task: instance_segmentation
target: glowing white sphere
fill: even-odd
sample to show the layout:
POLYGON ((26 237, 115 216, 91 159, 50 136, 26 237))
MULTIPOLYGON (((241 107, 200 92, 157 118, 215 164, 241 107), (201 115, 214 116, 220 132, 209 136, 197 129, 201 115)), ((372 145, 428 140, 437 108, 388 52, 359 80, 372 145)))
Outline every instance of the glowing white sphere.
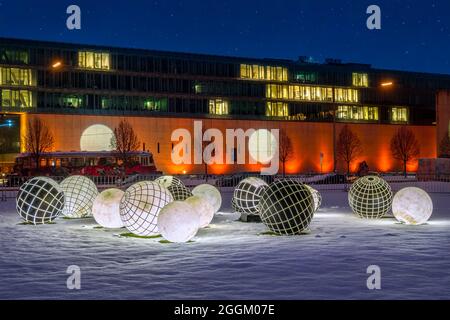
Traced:
POLYGON ((272 160, 276 153, 278 146, 277 139, 269 130, 265 129, 259 129, 250 135, 248 144, 249 154, 252 158, 258 162, 263 164, 268 163, 272 160))
POLYGON ((203 228, 209 225, 211 222, 213 218, 215 213, 214 209, 210 203, 205 199, 201 197, 197 196, 193 196, 188 198, 184 201, 187 203, 192 207, 199 218, 199 228, 203 228))
POLYGON ((211 185, 207 184, 203 184, 196 186, 192 191, 193 196, 198 196, 205 199, 206 200, 211 204, 214 209, 215 212, 218 212, 220 210, 222 202, 222 197, 220 191, 215 187, 211 185))
POLYGON ((154 180, 155 182, 160 184, 164 186, 166 188, 170 188, 168 187, 176 185, 179 186, 184 186, 184 184, 179 178, 172 176, 161 176, 154 180))
POLYGON ((269 186, 265 181, 259 178, 253 177, 248 177, 250 178, 243 179, 237 186, 234 192, 232 202, 232 206, 237 212, 250 214, 257 215, 259 214, 259 202, 261 195, 265 189, 269 186))
POLYGON ((315 211, 316 211, 320 208, 322 201, 322 197, 319 191, 315 189, 310 186, 307 185, 308 189, 309 189, 313 196, 314 201, 315 211))
POLYGON ((192 239, 197 233, 199 226, 198 216, 192 207, 188 203, 180 201, 175 201, 166 205, 161 211, 157 219, 158 228, 162 236, 167 240, 171 242, 186 242, 192 239))
POLYGON ((78 218, 85 217, 91 215, 93 203, 95 199, 98 194, 98 190, 94 182, 88 178, 84 176, 75 175, 77 176, 71 176, 63 180, 60 185, 64 192, 65 196, 65 203, 63 211, 63 215, 67 217, 74 218, 78 218))
POLYGON ((422 189, 414 187, 408 187, 403 189, 402 189, 396 193, 393 199, 392 208, 393 213, 396 219, 401 222, 406 224, 419 225, 427 222, 431 216, 433 211, 433 202, 429 195, 422 189))
POLYGON ((106 228, 122 228, 124 225, 120 216, 120 202, 124 194, 122 190, 113 188, 102 191, 95 199, 92 210, 92 213, 96 222, 100 225, 106 228))
POLYGON ((81 137, 80 142, 80 147, 82 151, 112 151, 113 149, 111 145, 111 140, 114 136, 113 131, 108 127, 104 125, 100 124, 96 124, 91 126, 84 130, 81 137))
POLYGON ((147 181, 143 181, 133 185, 126 190, 120 202, 120 215, 124 225, 131 233, 142 236, 149 236, 158 234, 157 219, 159 213, 164 206, 173 201, 173 198, 170 192, 164 187, 158 183, 147 181))
POLYGON ((35 225, 48 223, 52 221, 61 214, 64 206, 64 193, 63 191, 56 181, 46 177, 35 177, 26 182, 21 186, 16 199, 16 208, 19 215, 27 222, 35 224, 35 225))

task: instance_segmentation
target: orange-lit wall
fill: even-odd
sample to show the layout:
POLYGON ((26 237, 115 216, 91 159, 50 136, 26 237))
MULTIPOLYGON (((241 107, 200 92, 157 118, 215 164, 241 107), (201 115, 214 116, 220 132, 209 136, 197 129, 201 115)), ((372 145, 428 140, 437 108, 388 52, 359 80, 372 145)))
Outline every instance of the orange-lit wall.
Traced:
MULTIPOLYGON (((293 144, 294 150, 294 158, 286 164, 287 173, 312 172, 320 172, 320 153, 324 154, 322 172, 329 172, 333 170, 334 161, 333 154, 333 123, 312 123, 304 122, 235 120, 205 119, 203 123, 203 128, 218 128, 225 134, 226 129, 241 128, 245 130, 250 128, 285 129, 293 144)), ((140 140, 153 153, 157 169, 167 173, 175 174, 184 173, 204 173, 204 165, 185 165, 175 166, 171 161, 172 142, 170 140, 172 131, 178 128, 185 128, 192 132, 195 119, 186 118, 138 117, 126 117, 132 125, 140 140), (158 142, 160 146, 160 153, 156 152, 158 142)), ((123 117, 78 115, 30 114, 26 118, 40 117, 48 124, 55 138, 54 151, 63 151, 80 150, 80 138, 83 131, 90 126, 96 124, 104 124, 112 129, 117 126, 123 117)), ((371 170, 383 172, 397 170, 401 170, 401 164, 391 158, 389 146, 391 138, 399 126, 391 125, 351 124, 350 126, 359 136, 363 145, 363 154, 357 161, 366 160, 371 170)), ((415 133, 421 145, 421 157, 436 157, 436 126, 409 126, 415 133)), ((255 165, 210 165, 208 171, 217 174, 244 171, 256 171, 260 168, 255 165)), ((339 171, 345 171, 345 165, 337 161, 339 171)), ((407 168, 412 171, 416 170, 418 164, 414 163, 407 168)), ((336 124, 336 135, 337 135, 344 124, 336 124)), ((355 169, 357 165, 356 161, 351 168, 355 169)))
POLYGON ((437 131, 437 144, 438 148, 445 135, 449 135, 450 125, 450 91, 440 91, 437 95, 437 124, 438 122, 437 131))

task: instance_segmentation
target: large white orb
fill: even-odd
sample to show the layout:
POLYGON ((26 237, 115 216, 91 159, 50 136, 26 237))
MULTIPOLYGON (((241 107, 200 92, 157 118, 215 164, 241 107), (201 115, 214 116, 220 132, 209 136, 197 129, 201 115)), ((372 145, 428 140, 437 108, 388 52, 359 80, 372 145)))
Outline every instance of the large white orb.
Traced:
POLYGON ((157 219, 158 228, 162 236, 167 240, 171 242, 186 242, 192 239, 197 233, 199 226, 199 219, 193 208, 188 203, 180 201, 175 201, 166 205, 161 211, 157 219))
POLYGON ((102 191, 95 199, 92 210, 92 213, 96 222, 100 225, 106 228, 122 228, 124 225, 120 216, 120 202, 124 194, 122 190, 113 188, 102 191))
POLYGON ((64 193, 63 191, 56 181, 46 177, 36 177, 27 181, 21 186, 16 199, 16 208, 18 213, 24 221, 35 224, 35 225, 48 223, 52 221, 61 214, 64 206, 64 193))
POLYGON ((82 151, 112 151, 113 149, 111 142, 114 136, 114 132, 108 127, 104 125, 100 124, 91 125, 91 126, 84 130, 80 139, 80 147, 82 151))
POLYGON ((320 208, 322 201, 322 197, 319 191, 315 189, 308 185, 306 185, 310 191, 313 196, 314 201, 315 211, 316 211, 320 208))
POLYGON ((193 208, 195 213, 198 215, 199 219, 199 228, 203 228, 208 226, 211 222, 213 218, 215 213, 214 209, 210 203, 205 199, 201 197, 197 196, 193 196, 186 199, 185 202, 189 204, 193 208))
POLYGON ((263 164, 269 163, 275 155, 278 147, 278 143, 276 138, 269 130, 265 129, 259 129, 250 135, 249 140, 248 148, 250 156, 256 161, 263 164))
POLYGON ((215 213, 219 211, 221 207, 222 201, 222 199, 220 191, 215 187, 211 185, 207 184, 201 184, 197 186, 191 191, 194 196, 198 196, 205 199, 206 200, 211 204, 214 209, 215 213))
POLYGON ((254 177, 250 177, 240 181, 233 193, 232 206, 237 212, 250 214, 257 215, 259 214, 259 202, 261 195, 265 189, 269 186, 265 181, 259 178, 254 177))
POLYGON ((133 185, 126 190, 121 200, 120 207, 120 215, 125 227, 132 233, 141 236, 150 236, 158 234, 157 219, 158 215, 163 207, 174 200, 170 192, 164 187, 157 183, 149 181, 143 181, 133 185))
POLYGON ((93 203, 98 194, 98 190, 94 182, 90 179, 84 176, 75 175, 77 176, 71 176, 63 180, 60 185, 65 195, 65 204, 62 212, 64 216, 72 218, 81 218, 91 215, 93 203))
POLYGON ((392 208, 393 213, 396 219, 401 222, 406 224, 419 225, 427 222, 431 216, 433 211, 433 202, 429 195, 422 189, 414 187, 408 187, 403 189, 402 189, 396 193, 393 199, 392 208))
POLYGON ((179 178, 172 176, 161 176, 154 180, 156 182, 162 185, 166 188, 168 188, 172 186, 184 186, 184 184, 179 178))

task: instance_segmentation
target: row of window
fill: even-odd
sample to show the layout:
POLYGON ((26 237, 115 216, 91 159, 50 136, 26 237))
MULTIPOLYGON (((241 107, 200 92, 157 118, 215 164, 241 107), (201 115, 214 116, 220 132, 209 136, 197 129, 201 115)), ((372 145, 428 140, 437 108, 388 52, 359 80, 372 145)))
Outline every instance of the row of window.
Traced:
POLYGON ((268 84, 266 87, 266 97, 273 99, 281 99, 303 101, 338 102, 352 102, 356 103, 359 102, 359 93, 357 89, 343 88, 334 88, 334 96, 333 93, 333 88, 329 87, 308 86, 298 85, 282 85, 268 84))
POLYGON ((81 68, 93 69, 104 70, 109 70, 110 68, 110 54, 108 53, 100 52, 80 51, 78 54, 78 66, 81 68))
POLYGON ((35 77, 32 76, 33 73, 31 69, 12 68, 8 67, 0 67, 0 85, 11 86, 35 86, 36 84, 35 77))
POLYGON ((353 86, 360 87, 368 87, 369 85, 368 74, 366 73, 352 73, 352 82, 353 86))
MULTIPOLYGON (((340 120, 353 121, 379 121, 379 108, 371 106, 348 106, 342 105, 337 107, 337 111, 336 118, 340 120)), ((408 123, 409 121, 408 108, 404 107, 390 107, 389 113, 390 121, 394 123, 408 123)))
POLYGON ((34 93, 30 91, 26 90, 16 90, 2 89, 0 99, 1 97, 0 106, 4 107, 27 108, 35 106, 34 101, 34 93))
POLYGON ((288 81, 288 69, 284 67, 266 66, 258 65, 240 64, 240 77, 243 79, 260 80, 283 81, 285 82, 288 81))

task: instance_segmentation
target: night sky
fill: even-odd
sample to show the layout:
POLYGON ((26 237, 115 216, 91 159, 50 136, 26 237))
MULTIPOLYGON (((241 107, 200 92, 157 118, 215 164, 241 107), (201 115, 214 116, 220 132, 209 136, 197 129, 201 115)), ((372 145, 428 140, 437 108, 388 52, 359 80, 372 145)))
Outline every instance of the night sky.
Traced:
POLYGON ((76 0, 70 1, 0 0, 0 36, 104 45, 239 56, 297 59, 301 55, 313 57, 317 61, 322 61, 326 58, 338 58, 348 62, 370 63, 376 67, 450 74, 450 0, 375 0, 371 1, 349 0, 242 0, 220 1, 200 0, 178 1, 92 1, 76 0), (82 30, 69 31, 66 27, 66 7, 71 4, 80 5, 82 12, 82 30), (372 4, 380 5, 382 12, 382 30, 371 31, 366 28, 366 8, 372 4))

